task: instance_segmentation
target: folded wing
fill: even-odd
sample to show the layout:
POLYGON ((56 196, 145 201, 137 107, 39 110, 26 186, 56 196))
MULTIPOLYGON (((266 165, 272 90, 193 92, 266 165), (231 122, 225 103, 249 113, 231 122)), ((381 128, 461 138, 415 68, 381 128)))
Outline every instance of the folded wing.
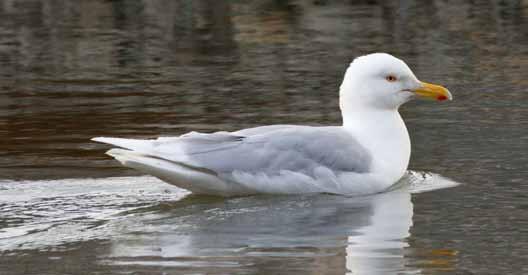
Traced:
POLYGON ((180 164, 192 169, 207 171, 226 181, 242 182, 247 187, 262 181, 267 181, 266 185, 275 184, 270 182, 286 178, 290 181, 301 181, 305 182, 323 175, 334 177, 344 172, 365 173, 369 171, 371 160, 369 153, 350 135, 340 127, 316 127, 279 125, 253 128, 235 132, 219 132, 207 134, 193 132, 177 137, 159 138, 155 140, 138 140, 107 138, 95 138, 94 140, 122 147, 143 155, 180 164))

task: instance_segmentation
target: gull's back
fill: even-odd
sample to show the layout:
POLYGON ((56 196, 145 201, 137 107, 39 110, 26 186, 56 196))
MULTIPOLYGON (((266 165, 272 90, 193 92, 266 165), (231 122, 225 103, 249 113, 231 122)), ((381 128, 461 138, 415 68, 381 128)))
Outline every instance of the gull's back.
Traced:
POLYGON ((284 125, 273 125, 246 129, 235 132, 221 132, 206 134, 193 132, 177 137, 167 137, 154 140, 142 140, 107 138, 97 138, 93 140, 114 145, 125 149, 113 149, 107 152, 125 165, 158 177, 170 183, 194 192, 221 195, 230 195, 260 193, 295 193, 332 192, 331 186, 335 186, 338 176, 343 173, 354 173, 361 174, 369 172, 371 156, 352 136, 341 127, 319 127, 284 125))

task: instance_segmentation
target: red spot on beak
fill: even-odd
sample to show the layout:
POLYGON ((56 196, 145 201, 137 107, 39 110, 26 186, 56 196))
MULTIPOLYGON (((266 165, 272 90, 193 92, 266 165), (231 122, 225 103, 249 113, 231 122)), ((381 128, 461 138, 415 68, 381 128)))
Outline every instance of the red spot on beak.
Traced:
POLYGON ((438 101, 443 101, 448 99, 448 97, 443 95, 439 95, 437 98, 438 101))

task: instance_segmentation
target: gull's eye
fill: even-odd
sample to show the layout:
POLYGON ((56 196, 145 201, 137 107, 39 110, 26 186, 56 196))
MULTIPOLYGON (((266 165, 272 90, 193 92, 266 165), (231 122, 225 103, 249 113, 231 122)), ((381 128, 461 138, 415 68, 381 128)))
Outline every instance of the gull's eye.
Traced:
POLYGON ((386 80, 390 82, 394 82, 397 81, 397 77, 393 75, 389 75, 385 77, 386 80))

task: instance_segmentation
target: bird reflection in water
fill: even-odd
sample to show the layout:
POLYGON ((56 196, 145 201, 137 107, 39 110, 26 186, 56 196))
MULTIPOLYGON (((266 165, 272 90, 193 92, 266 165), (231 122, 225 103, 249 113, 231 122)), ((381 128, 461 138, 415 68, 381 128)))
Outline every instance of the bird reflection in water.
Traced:
POLYGON ((390 273, 415 271, 406 266, 405 249, 409 246, 406 240, 412 225, 413 208, 410 191, 405 188, 366 197, 348 197, 329 195, 247 197, 228 199, 205 198, 192 195, 170 205, 157 206, 135 216, 131 226, 136 228, 135 234, 113 242, 112 248, 104 263, 111 265, 132 265, 203 268, 210 271, 214 268, 251 270, 261 272, 311 273, 364 274, 390 273))

